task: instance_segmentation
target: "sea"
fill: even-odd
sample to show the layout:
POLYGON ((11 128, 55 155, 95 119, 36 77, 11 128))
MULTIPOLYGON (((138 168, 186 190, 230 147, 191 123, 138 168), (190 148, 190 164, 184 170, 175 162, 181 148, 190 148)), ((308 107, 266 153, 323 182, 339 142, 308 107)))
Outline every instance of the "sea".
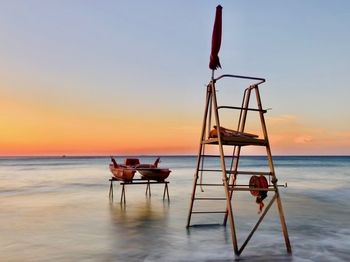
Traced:
MULTIPOLYGON (((240 256, 236 256, 233 251, 230 225, 223 226, 223 214, 193 214, 191 218, 191 227, 186 228, 197 158, 193 156, 161 156, 160 167, 169 167, 172 171, 169 177, 169 199, 163 199, 164 184, 151 184, 151 196, 145 195, 146 185, 125 186, 126 204, 120 201, 122 185, 114 181, 113 200, 109 198, 110 182, 109 157, 0 157, 0 261, 180 261, 346 261, 350 261, 350 156, 277 156, 273 157, 285 217, 292 249, 292 255, 287 254, 276 203, 274 203, 240 256)), ((253 196, 248 192, 234 192, 232 201, 238 243, 240 247, 258 219, 258 207, 253 196)), ((246 156, 241 158, 240 165, 245 170, 264 170, 267 161, 263 156, 246 156)), ((195 201, 194 210, 225 210, 225 201, 195 201)), ((198 186, 197 195, 223 196, 223 188, 213 189, 203 188, 204 193, 198 186)), ((203 174, 203 183, 221 181, 220 174, 203 174)), ((153 163, 157 156, 138 156, 142 163, 153 163)), ((213 158, 208 161, 211 168, 221 168, 218 159, 213 158)), ((270 191, 265 202, 265 208, 273 194, 270 191)), ((116 157, 118 163, 124 162, 125 157, 116 157)))

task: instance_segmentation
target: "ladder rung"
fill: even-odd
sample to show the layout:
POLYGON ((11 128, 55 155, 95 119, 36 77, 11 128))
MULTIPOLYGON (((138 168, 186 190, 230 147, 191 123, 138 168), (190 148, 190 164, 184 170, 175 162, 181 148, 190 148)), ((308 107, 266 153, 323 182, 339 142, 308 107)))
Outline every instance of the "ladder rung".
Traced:
MULTIPOLYGON (((199 156, 204 157, 208 157, 219 158, 222 156, 218 155, 208 155, 202 154, 199 156)), ((227 155, 223 157, 228 158, 237 158, 237 156, 231 156, 233 155, 229 156, 227 155)))
MULTIPOLYGON (((233 186, 238 187, 251 187, 251 185, 247 184, 236 184, 233 186)), ((275 185, 278 187, 287 187, 287 186, 286 184, 282 185, 284 184, 275 185)), ((267 186, 272 188, 275 186, 273 185, 269 185, 267 186)), ((229 184, 230 187, 232 187, 232 184, 229 184)))
POLYGON ((222 184, 195 184, 198 186, 225 186, 222 184))
POLYGON ((195 224, 188 226, 191 227, 216 227, 221 226, 224 224, 213 223, 211 224, 195 224))
POLYGON ((192 211, 193 214, 198 214, 213 213, 226 213, 226 211, 192 211))
MULTIPOLYGON (((198 169, 198 171, 207 172, 222 172, 222 170, 220 169, 198 169)), ((227 170, 226 171, 227 174, 233 173, 233 171, 227 170)))
POLYGON ((232 171, 231 173, 233 174, 237 173, 235 174, 244 175, 272 175, 272 172, 268 172, 252 171, 232 171))
POLYGON ((221 109, 236 109, 241 110, 254 111, 266 113, 267 111, 267 110, 255 108, 240 107, 230 106, 219 106, 216 108, 221 109))
MULTIPOLYGON (((272 175, 272 172, 253 171, 234 171, 226 170, 226 173, 229 174, 247 175, 264 175, 269 176, 267 175, 272 175)), ((198 171, 205 172, 222 172, 222 170, 220 169, 198 169, 198 171)))
MULTIPOLYGON (((268 172, 252 171, 234 171, 226 170, 226 173, 229 174, 247 175, 264 175, 269 176, 267 175, 272 175, 272 172, 268 172)), ((198 169, 198 171, 205 172, 222 172, 222 170, 220 169, 198 169)))
POLYGON ((272 188, 267 188, 269 189, 263 188, 242 188, 232 187, 234 188, 230 190, 237 191, 276 191, 276 189, 272 188))
POLYGON ((207 155, 203 154, 199 156, 203 157, 207 157, 220 158, 220 155, 207 155))
POLYGON ((201 197, 199 198, 195 198, 195 200, 226 200, 226 198, 213 198, 205 197, 201 197))

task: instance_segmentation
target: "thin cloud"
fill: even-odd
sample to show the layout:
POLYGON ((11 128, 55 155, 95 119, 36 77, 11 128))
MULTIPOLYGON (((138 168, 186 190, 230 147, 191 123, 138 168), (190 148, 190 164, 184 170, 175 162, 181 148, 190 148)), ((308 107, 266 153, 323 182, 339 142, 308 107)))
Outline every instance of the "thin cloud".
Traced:
POLYGON ((336 136, 341 138, 348 139, 350 138, 350 131, 345 131, 343 132, 336 132, 335 136, 336 134, 336 136))
POLYGON ((296 122, 298 118, 296 115, 279 115, 281 116, 276 116, 268 117, 269 122, 273 123, 288 122, 296 122))
POLYGON ((303 136, 299 136, 294 139, 294 142, 298 144, 303 144, 308 143, 313 141, 313 137, 309 135, 305 135, 303 136))

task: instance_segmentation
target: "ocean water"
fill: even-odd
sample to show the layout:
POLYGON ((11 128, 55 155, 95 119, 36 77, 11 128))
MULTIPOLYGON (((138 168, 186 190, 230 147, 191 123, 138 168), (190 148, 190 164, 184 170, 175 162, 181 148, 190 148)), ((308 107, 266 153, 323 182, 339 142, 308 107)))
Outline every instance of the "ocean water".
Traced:
MULTIPOLYGON (((113 202, 108 199, 109 182, 108 157, 74 157, 0 158, 0 261, 263 261, 350 261, 350 157, 334 156, 330 157, 324 156, 274 157, 275 169, 281 185, 287 182, 288 188, 280 188, 280 192, 293 251, 292 255, 287 255, 277 211, 274 204, 239 258, 233 252, 229 226, 222 226, 222 214, 192 215, 192 224, 213 224, 209 226, 196 226, 186 229, 187 218, 196 162, 196 157, 164 156, 160 165, 171 169, 169 189, 170 201, 162 199, 163 193, 163 185, 151 185, 152 194, 150 198, 145 196, 145 185, 131 186, 126 187, 126 206, 120 203, 121 186, 115 182, 113 202)), ((234 195, 233 205, 239 245, 241 244, 258 218, 256 200, 247 192, 240 192, 234 195)), ((266 170, 266 159, 262 157, 243 157, 241 161, 242 170, 266 170)), ((194 208, 220 209, 225 207, 224 202, 206 203, 206 206, 197 205, 197 201, 194 208)), ((218 192, 207 189, 197 194, 223 196, 221 187, 218 192)), ((220 181, 220 176, 206 174, 202 181, 220 181)), ((140 157, 142 163, 152 163, 156 157, 140 157)), ((219 167, 217 159, 213 159, 207 164, 211 167, 219 167)), ((116 160, 121 163, 124 159, 120 157, 116 160)))

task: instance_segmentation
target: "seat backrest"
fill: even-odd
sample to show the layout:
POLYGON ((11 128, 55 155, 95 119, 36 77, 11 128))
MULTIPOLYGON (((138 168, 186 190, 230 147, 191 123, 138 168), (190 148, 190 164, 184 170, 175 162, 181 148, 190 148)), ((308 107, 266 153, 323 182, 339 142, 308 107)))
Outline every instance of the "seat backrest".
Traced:
POLYGON ((140 163, 139 159, 135 158, 127 158, 125 161, 125 165, 128 166, 130 166, 134 167, 140 164, 140 163))
POLYGON ((155 166, 153 167, 158 167, 159 161, 160 163, 160 157, 158 157, 155 161, 153 165, 155 166))
POLYGON ((113 164, 114 168, 118 168, 118 165, 116 161, 112 156, 111 159, 111 160, 113 164))

